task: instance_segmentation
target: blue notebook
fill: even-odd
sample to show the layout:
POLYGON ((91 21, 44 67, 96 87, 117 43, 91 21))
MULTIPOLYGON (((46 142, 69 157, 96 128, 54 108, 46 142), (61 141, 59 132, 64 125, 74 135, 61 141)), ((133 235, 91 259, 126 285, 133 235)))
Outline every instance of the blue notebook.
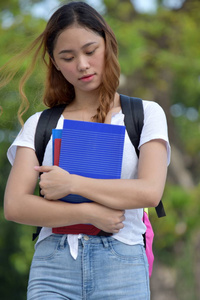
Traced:
MULTIPOLYGON (((64 120, 64 124, 62 132, 61 148, 60 151, 59 166, 70 173, 92 178, 103 179, 119 179, 121 176, 121 170, 124 144, 125 130, 125 126, 116 125, 100 123, 88 122, 69 120, 64 120)), ((78 195, 69 195, 60 200, 74 203, 87 202, 92 202, 90 200, 78 195)))

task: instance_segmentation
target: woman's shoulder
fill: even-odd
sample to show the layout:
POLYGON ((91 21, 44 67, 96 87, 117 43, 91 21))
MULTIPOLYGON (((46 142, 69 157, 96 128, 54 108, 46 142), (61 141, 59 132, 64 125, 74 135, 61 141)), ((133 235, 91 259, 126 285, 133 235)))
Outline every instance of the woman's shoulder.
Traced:
POLYGON ((144 116, 145 120, 147 118, 158 118, 165 119, 166 117, 165 113, 161 105, 154 101, 147 100, 143 100, 144 116))
POLYGON ((168 136, 168 129, 166 116, 164 111, 162 107, 158 103, 153 101, 143 100, 144 114, 144 124, 140 140, 140 144, 139 147, 143 144, 151 140, 156 139, 161 139, 165 141, 166 143, 168 155, 168 164, 170 160, 170 146, 168 136))
POLYGON ((34 144, 34 139, 36 128, 41 112, 37 112, 29 117, 26 121, 23 127, 20 131, 11 145, 8 150, 7 153, 8 158, 11 164, 13 164, 15 158, 16 152, 16 150, 18 146, 32 148, 30 149, 35 149, 34 144))
POLYGON ((162 109, 161 105, 154 101, 150 100, 142 100, 143 104, 144 110, 149 110, 154 109, 159 110, 163 110, 163 107, 162 109))
POLYGON ((25 127, 29 125, 37 123, 39 119, 42 112, 42 111, 38 112, 37 112, 32 115, 26 120, 24 125, 25 127))

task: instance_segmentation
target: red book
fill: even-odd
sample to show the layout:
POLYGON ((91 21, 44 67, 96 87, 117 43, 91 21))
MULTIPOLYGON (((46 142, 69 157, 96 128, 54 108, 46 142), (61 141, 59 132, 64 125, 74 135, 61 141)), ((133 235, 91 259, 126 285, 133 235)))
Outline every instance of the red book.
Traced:
POLYGON ((54 165, 59 166, 60 148, 61 148, 61 140, 60 138, 56 138, 54 141, 54 165))

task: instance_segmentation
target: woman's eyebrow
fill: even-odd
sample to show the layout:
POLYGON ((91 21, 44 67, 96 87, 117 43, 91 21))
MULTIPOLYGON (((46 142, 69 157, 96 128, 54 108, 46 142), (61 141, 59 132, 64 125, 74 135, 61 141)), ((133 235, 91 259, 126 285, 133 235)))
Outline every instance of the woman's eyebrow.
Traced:
MULTIPOLYGON (((71 49, 63 49, 65 50, 61 50, 58 54, 69 53, 71 53, 75 51, 71 49)), ((88 43, 87 43, 81 47, 82 51, 85 47, 86 48, 91 45, 98 43, 96 42, 90 42, 88 43)))

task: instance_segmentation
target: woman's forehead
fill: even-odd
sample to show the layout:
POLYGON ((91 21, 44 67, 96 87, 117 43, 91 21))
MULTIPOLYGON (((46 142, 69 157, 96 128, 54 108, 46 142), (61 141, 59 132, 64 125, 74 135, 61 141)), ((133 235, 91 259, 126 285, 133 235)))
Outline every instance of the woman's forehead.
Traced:
POLYGON ((87 28, 79 26, 75 25, 77 26, 71 26, 63 30, 58 37, 56 41, 54 51, 57 47, 58 48, 65 46, 70 48, 67 50, 73 50, 73 47, 77 47, 82 48, 95 44, 102 42, 104 39, 97 33, 87 28))

